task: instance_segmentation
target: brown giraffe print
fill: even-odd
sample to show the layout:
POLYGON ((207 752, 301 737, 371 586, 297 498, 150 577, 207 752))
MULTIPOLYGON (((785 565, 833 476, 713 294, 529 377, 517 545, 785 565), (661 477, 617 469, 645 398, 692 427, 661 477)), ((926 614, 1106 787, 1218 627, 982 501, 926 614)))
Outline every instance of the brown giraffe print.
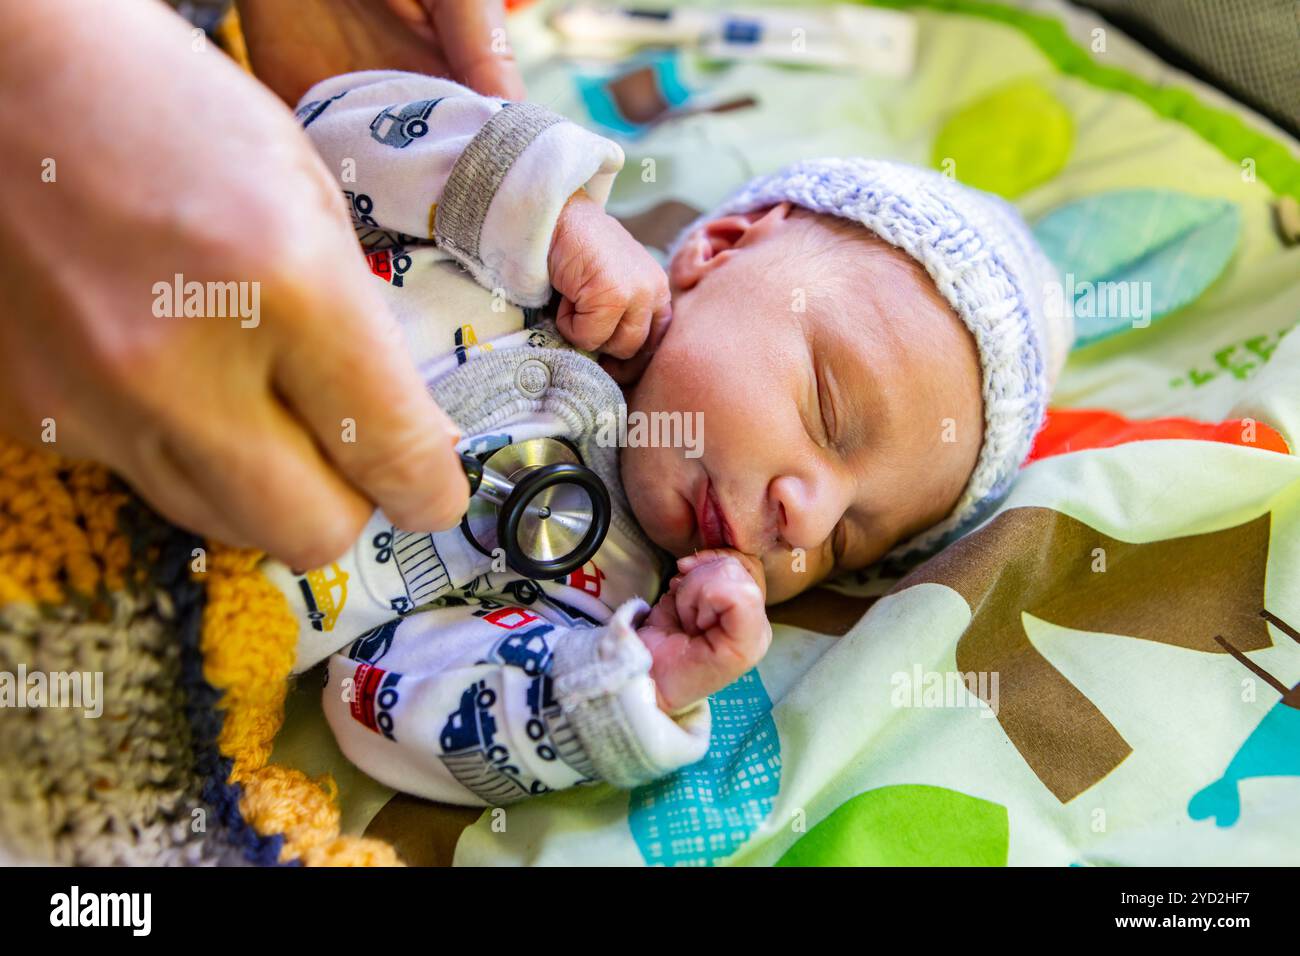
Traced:
POLYGON ((894 592, 928 581, 945 585, 962 594, 973 614, 956 650, 959 671, 999 673, 998 721, 1036 775, 1065 804, 1105 777, 1128 756, 1132 749, 1102 712, 1033 647, 1020 620, 1023 612, 1062 627, 1127 636, 1208 653, 1229 653, 1216 634, 1242 652, 1272 646, 1265 621, 1261 616, 1271 515, 1218 531, 1145 543, 1132 543, 1113 538, 1066 514, 1041 507, 1010 508, 981 529, 958 541, 897 583, 894 592), (1104 549, 1105 572, 1092 571, 1096 548, 1104 549))

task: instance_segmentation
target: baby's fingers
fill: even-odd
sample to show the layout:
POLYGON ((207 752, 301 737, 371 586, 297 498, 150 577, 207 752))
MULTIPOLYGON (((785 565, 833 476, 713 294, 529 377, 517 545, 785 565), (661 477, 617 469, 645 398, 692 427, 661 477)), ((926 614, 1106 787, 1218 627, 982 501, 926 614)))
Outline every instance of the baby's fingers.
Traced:
POLYGON ((661 338, 671 312, 671 300, 666 276, 661 268, 646 254, 640 273, 645 276, 643 287, 633 295, 624 315, 602 349, 604 354, 620 360, 630 360, 645 348, 650 355, 661 338))
POLYGON ((577 348, 591 352, 599 351, 615 332, 624 313, 624 299, 616 293, 604 293, 596 295, 579 294, 576 299, 567 295, 561 302, 557 315, 557 327, 564 338, 577 348))
POLYGON ((617 358, 607 352, 600 359, 601 366, 615 381, 624 386, 632 385, 640 378, 660 344, 671 321, 671 303, 666 297, 664 306, 655 309, 651 316, 649 329, 644 341, 631 357, 626 359, 617 358))
POLYGON ((678 559, 677 566, 679 574, 688 574, 695 568, 722 561, 732 561, 738 563, 759 588, 766 602, 766 584, 765 575, 761 563, 753 556, 728 548, 717 548, 697 551, 678 559))
POLYGON ((600 350, 604 354, 620 359, 627 359, 635 355, 647 338, 651 322, 651 309, 638 298, 631 303, 622 317, 617 321, 616 326, 600 350))
POLYGON ((731 614, 737 605, 749 604, 756 608, 761 618, 763 604, 760 590, 738 562, 733 559, 724 559, 700 567, 686 575, 676 594, 678 615, 687 634, 698 635, 705 634, 719 626, 730 633, 730 620, 742 625, 746 619, 731 614))

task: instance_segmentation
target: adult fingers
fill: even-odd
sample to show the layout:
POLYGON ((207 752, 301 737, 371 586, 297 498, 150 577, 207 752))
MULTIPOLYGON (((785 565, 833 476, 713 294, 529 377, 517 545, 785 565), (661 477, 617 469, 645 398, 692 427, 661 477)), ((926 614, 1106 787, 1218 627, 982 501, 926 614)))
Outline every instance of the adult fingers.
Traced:
POLYGON ((339 557, 353 544, 374 509, 321 455, 310 435, 269 393, 263 400, 234 411, 227 428, 234 426, 233 434, 193 424, 166 440, 165 451, 183 487, 196 490, 209 512, 218 513, 231 532, 214 532, 220 540, 235 544, 252 543, 294 568, 315 568, 339 557))
POLYGON ((527 94, 506 35, 504 8, 500 0, 424 0, 454 77, 482 94, 499 96, 508 100, 523 100, 527 94))
POLYGON ((179 464, 175 453, 161 435, 155 434, 137 440, 133 449, 118 448, 127 453, 126 460, 115 464, 116 469, 137 494, 157 512, 174 524, 210 540, 237 547, 249 546, 255 542, 239 532, 190 480, 187 470, 179 464))
POLYGON ((397 526, 409 531, 433 531, 451 527, 461 518, 468 504, 468 485, 454 447, 460 432, 432 399, 408 357, 400 330, 378 300, 361 287, 370 278, 359 271, 335 274, 344 281, 316 305, 306 328, 299 325, 295 335, 310 348, 291 341, 280 344, 272 375, 283 398, 314 434, 324 453, 365 496, 378 505, 397 526))

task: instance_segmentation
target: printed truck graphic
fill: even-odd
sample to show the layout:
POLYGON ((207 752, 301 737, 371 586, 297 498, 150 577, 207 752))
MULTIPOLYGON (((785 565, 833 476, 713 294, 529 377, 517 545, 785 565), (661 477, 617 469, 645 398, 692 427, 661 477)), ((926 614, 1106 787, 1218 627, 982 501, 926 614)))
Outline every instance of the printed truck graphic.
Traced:
MULTIPOLYGON (((546 785, 512 764, 510 751, 498 737, 498 726, 492 711, 498 699, 496 691, 480 680, 462 694, 459 708, 449 716, 440 736, 443 763, 460 783, 489 804, 499 805, 511 803, 525 796, 550 792, 546 785)), ((529 716, 525 729, 531 745, 539 758, 547 762, 559 760, 580 774, 587 782, 596 776, 579 739, 553 695, 553 685, 550 676, 542 675, 530 680, 526 693, 529 716)))
POLYGON ((444 591, 450 590, 452 584, 447 568, 434 543, 434 535, 422 532, 404 532, 393 529, 391 552, 401 576, 410 603, 408 608, 394 608, 400 611, 410 610, 428 604, 444 591))
POLYGON ((486 681, 478 681, 463 692, 458 709, 449 715, 440 735, 441 759, 458 782, 490 804, 499 805, 510 803, 533 792, 510 773, 519 774, 519 769, 509 766, 510 754, 508 748, 496 740, 497 724, 492 709, 497 699, 496 691, 488 686, 486 681))
POLYGON ((595 770, 588 759, 576 732, 565 716, 560 705, 553 695, 553 681, 547 674, 535 678, 530 684, 526 696, 530 717, 526 727, 527 734, 539 758, 548 762, 558 759, 579 773, 588 781, 597 779, 595 770))
POLYGON ((428 133, 429 129, 428 117, 442 98, 417 101, 403 105, 388 107, 378 114, 370 124, 371 137, 376 141, 395 148, 404 148, 428 133))

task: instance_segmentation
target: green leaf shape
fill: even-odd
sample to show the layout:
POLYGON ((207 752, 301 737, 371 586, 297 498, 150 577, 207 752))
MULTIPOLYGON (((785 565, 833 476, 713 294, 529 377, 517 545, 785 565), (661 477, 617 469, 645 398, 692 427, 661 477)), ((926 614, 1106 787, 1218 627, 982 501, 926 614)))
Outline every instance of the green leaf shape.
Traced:
POLYGON ((951 160, 956 177, 960 182, 1012 199, 1053 178, 1064 167, 1074 144, 1074 122, 1063 104, 1037 81, 1022 78, 997 89, 951 115, 936 138, 931 156, 934 167, 947 172, 951 160))
POLYGON ((1009 846, 1009 819, 1006 807, 947 788, 929 785, 905 784, 876 788, 853 797, 816 825, 784 854, 777 866, 1006 866, 1009 846))
POLYGON ((1137 189, 1108 191, 1061 206, 1047 214, 1032 228, 1037 239, 1063 275, 1063 300, 1074 308, 1077 348, 1132 328, 1141 328, 1193 302, 1218 278, 1233 257, 1241 237, 1241 215, 1236 203, 1216 197, 1203 197, 1170 190, 1137 189))

